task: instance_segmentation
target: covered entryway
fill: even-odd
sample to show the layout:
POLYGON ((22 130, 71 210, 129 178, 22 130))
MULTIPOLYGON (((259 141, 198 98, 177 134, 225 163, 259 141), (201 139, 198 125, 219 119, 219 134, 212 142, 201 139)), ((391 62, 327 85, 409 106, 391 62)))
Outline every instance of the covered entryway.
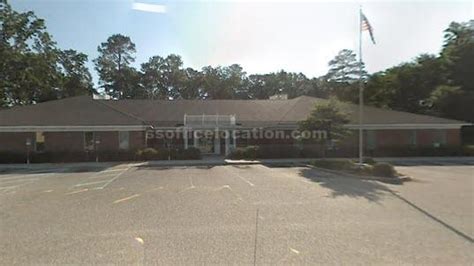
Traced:
POLYGON ((184 125, 183 129, 184 143, 185 148, 192 147, 198 148, 202 154, 218 154, 227 155, 236 147, 236 143, 234 131, 236 128, 236 120, 235 115, 188 115, 184 114, 184 125))

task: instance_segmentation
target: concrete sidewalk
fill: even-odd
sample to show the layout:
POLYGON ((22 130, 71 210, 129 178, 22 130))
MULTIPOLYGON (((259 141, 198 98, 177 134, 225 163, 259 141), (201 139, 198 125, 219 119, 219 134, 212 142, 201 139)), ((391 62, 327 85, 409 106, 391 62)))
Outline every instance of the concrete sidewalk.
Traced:
MULTIPOLYGON (((15 170, 38 170, 54 168, 66 168, 89 167, 101 167, 106 168, 121 164, 131 164, 132 166, 153 167, 186 166, 208 166, 231 165, 246 165, 255 164, 278 165, 296 165, 307 164, 315 160, 320 160, 324 158, 293 158, 271 159, 249 160, 231 160, 220 157, 211 157, 198 160, 168 160, 158 161, 136 162, 91 162, 69 163, 52 163, 30 164, 0 164, 0 171, 15 170)), ((379 162, 388 162, 392 163, 403 162, 460 162, 474 163, 474 157, 383 157, 381 158, 373 158, 379 162)), ((344 160, 351 159, 355 160, 358 158, 325 158, 332 160, 344 160)))

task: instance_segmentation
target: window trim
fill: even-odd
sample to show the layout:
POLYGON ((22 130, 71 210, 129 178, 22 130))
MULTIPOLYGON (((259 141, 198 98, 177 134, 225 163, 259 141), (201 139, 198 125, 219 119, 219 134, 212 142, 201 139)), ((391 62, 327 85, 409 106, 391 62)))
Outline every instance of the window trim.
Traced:
POLYGON ((83 134, 83 147, 84 151, 94 151, 96 147, 95 146, 95 132, 93 131, 84 131, 83 134), (89 149, 87 144, 86 135, 87 133, 91 133, 92 135, 92 143, 91 147, 93 147, 89 149))
POLYGON ((40 131, 36 131, 35 133, 34 140, 34 151, 38 153, 46 152, 45 151, 45 137, 44 132, 40 131), (41 143, 43 144, 43 148, 42 150, 38 150, 38 145, 37 147, 38 141, 38 134, 42 134, 41 135, 43 139, 43 141, 39 143, 41 143))
POLYGON ((119 150, 123 150, 125 151, 130 150, 130 131, 118 131, 118 146, 119 150), (127 146, 126 148, 122 148, 121 145, 121 134, 123 134, 126 133, 127 135, 127 146))

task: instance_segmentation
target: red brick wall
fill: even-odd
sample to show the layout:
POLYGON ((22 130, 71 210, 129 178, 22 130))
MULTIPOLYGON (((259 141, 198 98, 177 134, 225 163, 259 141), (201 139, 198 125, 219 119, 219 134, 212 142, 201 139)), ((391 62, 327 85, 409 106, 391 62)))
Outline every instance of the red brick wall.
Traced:
MULTIPOLYGON (((433 142, 435 142, 439 133, 440 130, 434 130, 427 129, 423 130, 417 130, 417 142, 418 146, 422 147, 425 146, 433 146, 433 142)), ((461 129, 446 129, 444 130, 443 130, 446 137, 446 145, 449 146, 457 146, 461 145, 460 130, 461 129)))
MULTIPOLYGON (((57 152, 66 151, 72 151, 77 152, 84 151, 84 132, 44 132, 45 142, 45 151, 57 152)), ((0 133, 0 151, 22 153, 26 151, 26 139, 29 138, 34 142, 35 136, 35 132, 24 132, 16 133, 10 132, 12 133, 0 133)), ((99 150, 106 151, 114 151, 119 149, 119 145, 118 132, 95 132, 95 137, 100 140, 99 150)), ((145 147, 145 133, 132 131, 130 134, 130 150, 140 149, 145 147)), ((34 151, 34 145, 32 145, 30 150, 34 151)))
POLYGON ((96 140, 100 140, 100 143, 98 149, 100 151, 114 151, 119 149, 119 141, 118 132, 114 131, 110 131, 112 132, 95 132, 94 135, 96 140))
POLYGON ((44 132, 45 140, 45 150, 53 152, 60 151, 71 151, 78 152, 84 150, 84 136, 83 132, 44 132))
POLYGON ((132 150, 145 148, 145 132, 143 131, 133 131, 131 132, 130 133, 130 149, 132 150))
MULTIPOLYGON (((391 147, 402 147, 411 145, 411 139, 413 130, 375 130, 375 134, 376 148, 391 147)), ((429 129, 425 129, 421 130, 416 130, 416 142, 418 147, 425 147, 427 146, 432 147, 439 133, 439 130, 429 129)), ((461 144, 460 129, 447 129, 441 131, 444 131, 446 135, 446 146, 458 146, 461 144)), ((353 134, 340 142, 338 147, 345 148, 358 148, 358 131, 353 131, 353 134)), ((366 136, 365 141, 366 148, 368 142, 366 136)))
POLYGON ((376 147, 386 147, 401 146, 410 145, 410 137, 413 131, 411 130, 376 130, 375 139, 376 137, 376 147))
POLYGON ((461 145, 461 133, 460 129, 448 129, 447 132, 447 141, 448 145, 457 146, 461 145))
MULTIPOLYGON (((16 133, 11 132, 3 133, 4 132, 0 133, 0 151, 5 152, 16 152, 21 153, 26 152, 26 139, 29 138, 33 140, 35 136, 35 133, 24 132, 20 132, 16 133)), ((35 147, 31 147, 32 150, 35 147)))

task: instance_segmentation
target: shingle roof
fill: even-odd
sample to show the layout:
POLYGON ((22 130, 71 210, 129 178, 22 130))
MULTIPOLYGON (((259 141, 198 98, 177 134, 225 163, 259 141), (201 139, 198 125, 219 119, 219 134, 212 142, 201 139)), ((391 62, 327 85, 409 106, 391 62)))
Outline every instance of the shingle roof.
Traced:
MULTIPOLYGON (((79 96, 65 99, 9 109, 0 111, 0 126, 68 126, 141 125, 145 124, 157 126, 175 126, 183 123, 184 115, 199 115, 203 114, 210 115, 236 115, 237 122, 243 126, 275 126, 295 123, 305 119, 317 102, 323 102, 328 100, 304 96, 288 100, 177 100, 173 101, 161 100, 95 100, 87 96, 79 96)), ((425 124, 456 125, 465 123, 461 121, 409 113, 364 106, 364 124, 369 125, 425 124)), ((345 103, 342 108, 349 114, 350 124, 358 124, 358 105, 345 103)))
MULTIPOLYGON (((462 124, 466 122, 456 120, 448 119, 432 116, 416 114, 368 106, 364 106, 363 113, 364 113, 363 124, 420 124, 462 124)), ((283 121, 298 121, 304 119, 309 113, 317 102, 323 102, 329 100, 305 96, 297 97, 298 101, 296 105, 284 116, 283 121)), ((343 103, 341 107, 349 116, 350 124, 358 124, 358 105, 349 103, 343 103)))
POLYGON ((144 122, 130 115, 115 110, 104 104, 99 101, 94 101, 90 96, 79 96, 59 100, 51 101, 33 105, 25 106, 20 106, 5 110, 0 111, 0 126, 87 126, 122 125, 140 125, 144 122))

